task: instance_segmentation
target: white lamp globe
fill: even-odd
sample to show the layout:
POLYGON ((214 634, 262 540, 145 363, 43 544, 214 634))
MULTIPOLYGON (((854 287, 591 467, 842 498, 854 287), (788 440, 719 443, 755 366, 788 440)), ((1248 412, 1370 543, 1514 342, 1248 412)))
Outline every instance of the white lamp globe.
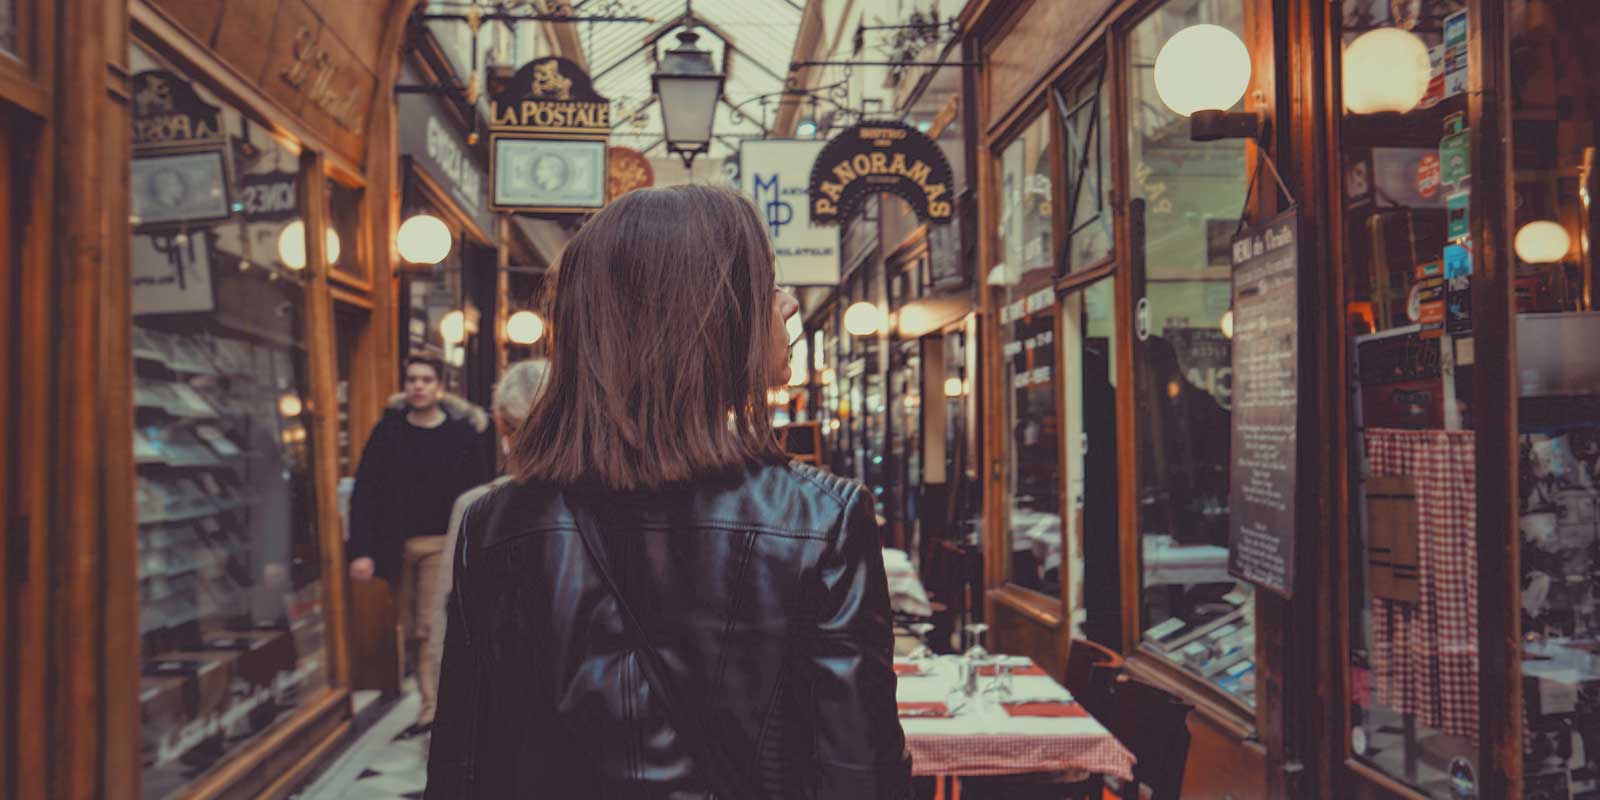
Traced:
MULTIPOLYGON (((291 269, 298 270, 305 268, 307 261, 305 245, 305 226, 303 220, 294 220, 281 230, 278 241, 278 253, 280 262, 291 269)), ((337 263, 341 252, 341 242, 335 230, 327 229, 325 237, 325 255, 329 264, 337 263)))
POLYGON ((1530 264, 1538 264, 1559 262, 1566 257, 1571 245, 1571 239, 1566 229, 1557 222, 1545 220, 1528 223, 1519 229, 1514 239, 1514 249, 1521 260, 1530 264))
POLYGON ((524 310, 512 314, 507 320, 505 326, 506 337, 514 343, 522 345, 531 345, 537 342, 542 338, 545 327, 541 318, 535 312, 524 310))
POLYGON ((305 228, 302 220, 294 220, 281 230, 278 241, 278 253, 280 262, 289 268, 297 270, 302 269, 306 266, 305 237, 305 228))
POLYGON ((1164 104, 1176 114, 1186 117, 1203 110, 1228 110, 1239 102, 1248 88, 1252 66, 1248 49, 1236 34, 1220 25, 1198 24, 1178 32, 1165 43, 1157 56, 1154 68, 1154 80, 1157 92, 1164 104))
POLYGON ((1427 92, 1431 71, 1430 58, 1426 44, 1413 33, 1402 29, 1388 27, 1371 30, 1354 39, 1345 50, 1343 61, 1343 88, 1345 107, 1353 114, 1366 114, 1386 112, 1406 113, 1416 108, 1427 92))
POLYGON ((420 264, 437 264, 449 254, 453 237, 447 225, 437 217, 429 214, 416 214, 404 221, 397 231, 396 241, 399 254, 408 262, 420 264))
POLYGON ((297 394, 290 392, 280 396, 278 407, 280 415, 286 418, 291 418, 299 416, 303 410, 303 404, 301 399, 297 394))
POLYGON ((853 336, 864 337, 873 335, 881 331, 884 325, 884 316, 878 307, 868 302, 862 301, 851 305, 846 311, 843 319, 846 330, 853 336))
POLYGON ((943 389, 944 395, 948 398, 957 398, 963 396, 965 387, 962 379, 958 377, 950 377, 945 380, 943 389))
POLYGON ((459 344, 465 340, 466 336, 465 314, 460 310, 452 310, 443 315, 439 323, 441 335, 445 342, 451 344, 459 344))
POLYGON ((1232 308, 1228 308, 1222 315, 1219 322, 1219 329, 1224 338, 1231 340, 1234 334, 1234 312, 1232 308))

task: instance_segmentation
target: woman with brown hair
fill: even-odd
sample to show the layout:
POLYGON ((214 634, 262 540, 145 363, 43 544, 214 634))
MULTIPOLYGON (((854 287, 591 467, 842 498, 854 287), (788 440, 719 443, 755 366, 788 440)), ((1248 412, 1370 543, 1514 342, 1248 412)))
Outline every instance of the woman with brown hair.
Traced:
POLYGON ((909 798, 909 764, 896 711, 890 608, 872 499, 860 484, 787 462, 778 449, 766 406, 766 391, 788 378, 785 320, 798 312, 798 302, 774 286, 774 255, 753 205, 733 192, 696 185, 630 192, 599 213, 566 245, 546 300, 551 329, 549 383, 513 446, 516 478, 469 508, 458 544, 442 683, 429 763, 428 799, 521 798, 909 798))

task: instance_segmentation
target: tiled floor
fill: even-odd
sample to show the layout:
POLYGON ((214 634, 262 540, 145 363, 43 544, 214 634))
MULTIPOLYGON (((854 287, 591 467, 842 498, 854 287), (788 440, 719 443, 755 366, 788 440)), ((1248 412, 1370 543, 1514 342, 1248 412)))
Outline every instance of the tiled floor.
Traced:
MULTIPOLYGON (((419 702, 415 691, 408 689, 401 699, 336 759, 313 784, 298 796, 299 800, 409 800, 422 797, 426 781, 427 735, 405 740, 396 737, 415 720, 419 702)), ((358 698, 358 704, 368 698, 358 698)))

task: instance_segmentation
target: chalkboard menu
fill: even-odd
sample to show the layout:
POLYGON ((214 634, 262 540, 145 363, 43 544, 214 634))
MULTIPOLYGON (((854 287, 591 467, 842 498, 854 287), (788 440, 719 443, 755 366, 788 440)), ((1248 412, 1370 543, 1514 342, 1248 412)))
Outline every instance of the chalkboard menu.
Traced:
POLYGON ((1229 573, 1287 597, 1292 593, 1294 565, 1298 315, 1297 276, 1297 219, 1292 210, 1235 237, 1232 244, 1233 291, 1233 401, 1231 459, 1229 573))

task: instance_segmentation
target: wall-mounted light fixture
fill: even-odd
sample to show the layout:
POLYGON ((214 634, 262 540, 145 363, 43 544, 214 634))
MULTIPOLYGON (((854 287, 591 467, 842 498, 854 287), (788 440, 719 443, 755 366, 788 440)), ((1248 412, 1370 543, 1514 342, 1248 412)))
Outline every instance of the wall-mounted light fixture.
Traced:
POLYGON ((856 337, 865 337, 877 334, 884 330, 886 324, 885 315, 879 307, 869 302, 862 301, 854 304, 846 309, 843 322, 847 332, 856 337))
POLYGON ((466 338, 466 317, 463 311, 458 309, 449 311, 442 316, 439 323, 441 336, 444 342, 454 345, 464 342, 466 338))
MULTIPOLYGON (((297 220, 291 222, 280 231, 278 242, 278 253, 281 263, 293 270, 304 269, 307 263, 305 244, 305 226, 303 220, 297 220)), ((330 265, 338 262, 341 252, 341 243, 337 232, 330 228, 326 231, 325 242, 325 257, 330 265)))
POLYGON ((1565 227, 1554 221, 1542 220, 1528 223, 1520 228, 1514 238, 1514 250, 1520 259, 1529 264, 1543 264, 1560 262, 1565 258, 1571 246, 1571 238, 1565 227))
POLYGON ((1416 108, 1426 94, 1431 75, 1430 57, 1426 44, 1413 33, 1399 28, 1383 27, 1360 34, 1345 50, 1343 58, 1343 92, 1346 109, 1353 114, 1368 114, 1386 112, 1406 113, 1416 108))
POLYGON ((400 256, 408 262, 419 264, 437 264, 449 255, 453 242, 453 237, 448 226, 436 216, 420 212, 405 220, 396 231, 396 243, 400 256))
POLYGON ((534 311, 523 310, 514 313, 508 318, 505 324, 505 335, 508 340, 518 345, 533 345, 541 339, 545 330, 544 322, 534 311))
POLYGON ((1234 312, 1232 308, 1228 308, 1222 315, 1219 322, 1219 329, 1224 338, 1231 340, 1234 335, 1234 312))
POLYGON ((1236 34, 1226 28, 1211 24, 1198 24, 1184 29, 1173 35, 1158 53, 1154 68, 1155 85, 1162 102, 1175 113, 1190 118, 1191 140, 1212 141, 1227 138, 1258 138, 1266 127, 1263 113, 1230 111, 1244 96, 1250 81, 1252 65, 1249 50, 1236 34))

